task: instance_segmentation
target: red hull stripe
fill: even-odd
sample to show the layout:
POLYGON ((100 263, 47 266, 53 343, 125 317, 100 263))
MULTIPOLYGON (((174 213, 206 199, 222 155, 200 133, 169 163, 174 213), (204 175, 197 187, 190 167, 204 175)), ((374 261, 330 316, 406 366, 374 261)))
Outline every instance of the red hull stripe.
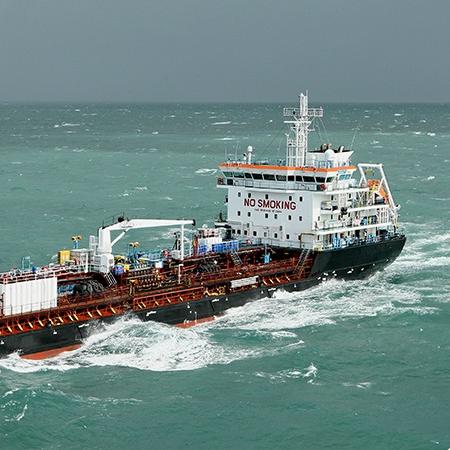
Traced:
POLYGON ((50 350, 33 353, 31 354, 21 355, 21 358, 25 359, 34 360, 39 360, 54 357, 64 352, 71 351, 75 350, 81 347, 81 344, 75 344, 71 345, 59 348, 52 349, 50 350))
POLYGON ((187 321, 174 325, 180 328, 187 328, 203 323, 210 322, 215 320, 215 317, 213 316, 209 316, 211 317, 207 317, 200 319, 189 321, 187 321))

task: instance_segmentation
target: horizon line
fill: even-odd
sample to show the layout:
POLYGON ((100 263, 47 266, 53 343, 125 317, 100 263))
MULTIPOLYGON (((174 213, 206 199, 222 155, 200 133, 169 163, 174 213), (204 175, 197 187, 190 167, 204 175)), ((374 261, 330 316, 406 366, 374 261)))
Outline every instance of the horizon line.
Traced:
MULTIPOLYGON (((101 104, 109 105, 140 104, 171 105, 176 104, 180 105, 211 104, 227 104, 231 105, 236 104, 263 105, 295 104, 295 101, 280 100, 260 101, 245 101, 231 100, 227 101, 221 100, 196 100, 188 101, 184 100, 180 101, 174 100, 68 100, 6 100, 0 99, 0 105, 6 105, 10 104, 15 105, 40 104, 70 104, 74 105, 101 104)), ((442 101, 368 101, 361 100, 355 101, 337 101, 315 100, 309 103, 314 104, 321 103, 331 105, 338 105, 342 104, 349 105, 429 105, 446 105, 450 104, 450 100, 442 101)))

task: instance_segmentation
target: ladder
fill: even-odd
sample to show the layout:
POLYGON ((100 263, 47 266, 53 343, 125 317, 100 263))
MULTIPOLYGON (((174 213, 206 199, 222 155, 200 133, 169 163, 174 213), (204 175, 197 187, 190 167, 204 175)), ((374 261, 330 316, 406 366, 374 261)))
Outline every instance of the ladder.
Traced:
POLYGON ((108 284, 108 287, 111 287, 117 284, 117 280, 115 278, 111 273, 112 272, 109 272, 105 274, 105 278, 108 284))
POLYGON ((307 260, 311 250, 309 249, 302 249, 302 251, 300 254, 299 259, 297 263, 295 271, 301 273, 304 271, 306 264, 307 260))
POLYGON ((237 266, 242 264, 242 261, 239 255, 235 252, 231 252, 230 255, 233 262, 235 266, 237 266))

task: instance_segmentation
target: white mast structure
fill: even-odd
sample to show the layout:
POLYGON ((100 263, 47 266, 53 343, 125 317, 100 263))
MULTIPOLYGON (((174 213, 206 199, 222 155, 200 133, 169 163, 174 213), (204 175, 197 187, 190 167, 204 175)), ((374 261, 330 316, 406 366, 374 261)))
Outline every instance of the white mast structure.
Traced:
POLYGON ((283 115, 292 119, 284 122, 291 125, 290 130, 293 134, 293 138, 290 133, 287 137, 286 162, 286 166, 295 167, 302 167, 306 165, 306 154, 308 150, 308 133, 313 130, 309 128, 312 122, 315 117, 323 117, 323 108, 308 108, 308 93, 304 94, 302 92, 299 96, 299 107, 289 108, 284 108, 283 115))

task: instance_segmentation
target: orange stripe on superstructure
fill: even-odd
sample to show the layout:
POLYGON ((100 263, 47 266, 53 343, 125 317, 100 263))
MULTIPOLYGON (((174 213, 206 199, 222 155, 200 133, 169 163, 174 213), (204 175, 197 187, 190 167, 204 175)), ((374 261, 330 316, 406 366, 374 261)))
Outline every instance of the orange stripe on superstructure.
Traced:
POLYGON ((318 172, 335 172, 343 170, 356 170, 356 166, 344 166, 329 168, 300 167, 290 166, 283 166, 261 165, 250 164, 232 163, 223 163, 219 165, 220 168, 228 168, 255 169, 270 170, 293 171, 318 172))
POLYGON ((79 349, 81 346, 81 344, 74 344, 67 346, 53 349, 45 351, 37 352, 29 354, 24 355, 20 355, 22 359, 36 360, 40 360, 57 356, 62 353, 64 352, 73 351, 79 349))

